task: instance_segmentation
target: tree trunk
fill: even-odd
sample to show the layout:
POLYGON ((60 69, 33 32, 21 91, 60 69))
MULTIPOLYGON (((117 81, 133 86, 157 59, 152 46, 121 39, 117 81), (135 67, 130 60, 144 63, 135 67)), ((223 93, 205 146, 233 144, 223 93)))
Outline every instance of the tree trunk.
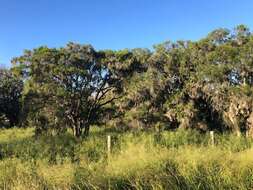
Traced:
POLYGON ((86 125, 85 126, 84 131, 84 135, 87 137, 89 135, 90 125, 88 124, 86 125))
POLYGON ((80 138, 82 134, 82 133, 80 128, 76 128, 76 134, 75 134, 77 138, 80 138))
POLYGON ((74 135, 78 138, 80 138, 82 134, 82 130, 79 122, 75 125, 74 130, 75 135, 74 133, 74 135))

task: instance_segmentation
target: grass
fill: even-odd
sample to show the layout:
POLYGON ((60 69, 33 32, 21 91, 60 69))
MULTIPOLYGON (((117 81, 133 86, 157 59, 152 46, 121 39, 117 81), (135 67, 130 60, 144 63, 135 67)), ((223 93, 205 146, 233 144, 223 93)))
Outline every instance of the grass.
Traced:
POLYGON ((232 134, 215 135, 215 146, 210 145, 210 139, 208 134, 201 134, 195 131, 189 131, 181 130, 170 132, 157 133, 151 132, 127 132, 123 133, 94 128, 91 133, 89 138, 81 140, 75 139, 71 134, 67 133, 61 136, 41 137, 38 139, 33 138, 33 129, 29 128, 25 129, 16 129, 0 130, 0 189, 85 189, 216 189, 253 189, 253 140, 242 137, 237 137, 232 134), (112 152, 109 159, 107 153, 106 137, 109 133, 112 137, 112 152))

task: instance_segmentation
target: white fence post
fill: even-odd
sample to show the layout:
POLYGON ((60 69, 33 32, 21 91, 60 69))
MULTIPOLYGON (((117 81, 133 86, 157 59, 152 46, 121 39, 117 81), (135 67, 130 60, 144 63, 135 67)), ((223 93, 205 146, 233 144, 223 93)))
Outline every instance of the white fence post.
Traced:
POLYGON ((108 158, 109 158, 111 151, 111 137, 109 134, 107 137, 107 144, 108 158))
POLYGON ((214 146, 214 131, 210 131, 211 145, 214 146))
POLYGON ((239 131, 236 132, 237 137, 241 137, 241 132, 239 131))
MULTIPOLYGON (((107 151, 108 161, 108 165, 110 162, 111 148, 111 137, 109 134, 107 137, 107 151)), ((109 177, 108 182, 108 189, 110 190, 111 188, 111 181, 109 177)))

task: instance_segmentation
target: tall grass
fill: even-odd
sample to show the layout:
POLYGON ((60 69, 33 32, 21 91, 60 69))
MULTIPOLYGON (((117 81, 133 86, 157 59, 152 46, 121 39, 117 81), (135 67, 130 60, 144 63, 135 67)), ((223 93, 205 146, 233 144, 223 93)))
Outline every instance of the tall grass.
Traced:
POLYGON ((150 132, 130 132, 122 133, 98 129, 94 129, 88 138, 80 140, 76 139, 68 133, 60 136, 47 136, 36 139, 33 136, 33 129, 28 128, 26 129, 16 129, 0 130, 0 189, 110 189, 216 189, 253 189, 253 155, 252 140, 241 137, 237 137, 231 134, 215 135, 215 146, 210 146, 210 139, 208 134, 201 134, 195 131, 177 130, 179 131, 158 133, 150 132), (112 152, 110 158, 107 157, 106 142, 106 135, 112 135, 112 152))

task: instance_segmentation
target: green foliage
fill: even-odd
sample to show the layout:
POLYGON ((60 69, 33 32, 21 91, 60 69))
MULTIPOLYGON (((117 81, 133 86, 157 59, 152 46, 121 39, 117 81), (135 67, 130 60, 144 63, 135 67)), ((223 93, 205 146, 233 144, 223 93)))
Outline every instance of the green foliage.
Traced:
MULTIPOLYGON (((163 125, 165 129, 186 128, 200 129, 202 131, 213 130, 224 131, 229 130, 253 135, 253 112, 252 108, 253 100, 251 96, 253 83, 253 36, 246 25, 238 25, 232 30, 220 28, 211 32, 204 38, 198 41, 180 41, 174 42, 168 41, 155 45, 152 51, 145 49, 126 49, 115 51, 110 50, 96 51, 92 46, 70 43, 61 48, 49 48, 45 46, 30 50, 26 50, 22 56, 13 59, 13 67, 10 72, 15 79, 24 81, 24 88, 22 94, 22 118, 21 123, 25 126, 36 126, 36 134, 62 133, 71 128, 75 136, 87 135, 92 124, 101 125, 107 124, 121 129, 138 128, 151 128, 159 124, 163 125)), ((4 113, 0 117, 4 124, 8 116, 4 113)))
POLYGON ((0 70, 0 128, 3 127, 11 127, 19 124, 19 120, 21 109, 21 95, 23 88, 23 82, 12 74, 9 70, 1 69, 0 70))
POLYGON ((68 127, 72 128, 75 135, 79 137, 85 132, 86 136, 88 134, 90 125, 95 123, 104 105, 112 102, 115 98, 114 96, 110 97, 106 96, 114 89, 115 84, 111 83, 111 74, 104 65, 99 62, 99 56, 91 46, 83 46, 73 43, 69 43, 65 48, 57 49, 51 49, 46 47, 42 47, 24 53, 26 54, 14 60, 16 64, 14 70, 21 70, 23 69, 28 70, 26 75, 21 76, 26 78, 26 88, 23 95, 24 102, 25 102, 24 111, 27 117, 27 121, 31 121, 32 125, 37 126, 37 133, 43 133, 43 130, 48 131, 47 128, 52 129, 57 129, 58 132, 63 131, 68 127))

